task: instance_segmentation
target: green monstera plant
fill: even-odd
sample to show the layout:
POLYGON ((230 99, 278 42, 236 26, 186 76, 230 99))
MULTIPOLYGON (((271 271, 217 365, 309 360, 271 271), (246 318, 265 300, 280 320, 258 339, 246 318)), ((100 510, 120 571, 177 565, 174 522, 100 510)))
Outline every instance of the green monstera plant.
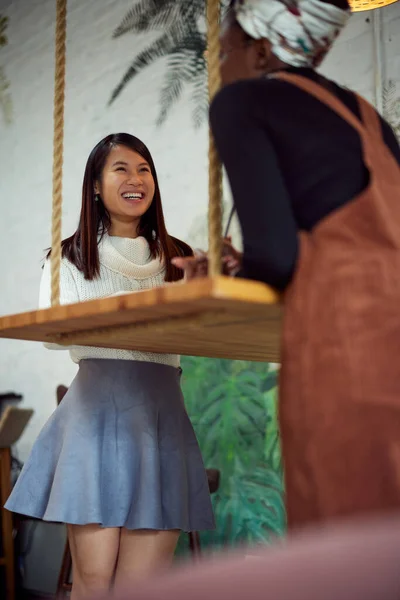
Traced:
MULTIPOLYGON (((282 468, 276 410, 276 371, 273 366, 263 363, 184 357, 183 362, 183 383, 186 405, 197 435, 206 467, 220 468, 221 474, 220 490, 212 497, 217 525, 216 532, 203 532, 202 545, 214 547, 233 546, 242 543, 269 542, 273 537, 282 535, 285 530, 285 514, 283 496, 282 468)), ((182 538, 181 547, 185 543, 182 538)))

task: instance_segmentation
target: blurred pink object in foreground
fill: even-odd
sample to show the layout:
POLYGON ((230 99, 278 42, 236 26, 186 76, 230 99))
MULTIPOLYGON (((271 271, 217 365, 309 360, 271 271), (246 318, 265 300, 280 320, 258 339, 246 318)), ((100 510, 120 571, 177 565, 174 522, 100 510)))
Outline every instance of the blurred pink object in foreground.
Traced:
POLYGON ((213 559, 205 559, 202 563, 174 569, 150 581, 132 585, 125 591, 111 596, 115 600, 322 600, 400 600, 400 516, 370 520, 346 521, 334 526, 324 526, 293 534, 287 543, 278 543, 272 547, 244 552, 228 553, 213 559))

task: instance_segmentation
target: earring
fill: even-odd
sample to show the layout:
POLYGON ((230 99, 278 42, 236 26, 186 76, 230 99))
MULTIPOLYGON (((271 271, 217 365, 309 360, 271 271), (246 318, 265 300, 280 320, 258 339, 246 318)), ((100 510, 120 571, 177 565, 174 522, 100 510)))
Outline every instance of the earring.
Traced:
POLYGON ((99 194, 95 194, 94 200, 96 201, 94 202, 99 202, 100 200, 101 199, 99 194))

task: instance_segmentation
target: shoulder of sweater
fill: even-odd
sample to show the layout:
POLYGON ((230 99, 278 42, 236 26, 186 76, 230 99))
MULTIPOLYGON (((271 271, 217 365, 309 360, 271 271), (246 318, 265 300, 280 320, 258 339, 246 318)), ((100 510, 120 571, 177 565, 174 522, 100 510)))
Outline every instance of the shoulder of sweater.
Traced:
MULTIPOLYGON (((80 273, 79 269, 68 259, 66 257, 62 257, 61 260, 60 264, 61 270, 64 269, 74 272, 75 271, 79 273, 80 273)), ((51 264, 51 257, 49 257, 44 260, 43 267, 43 269, 49 269, 51 264)))

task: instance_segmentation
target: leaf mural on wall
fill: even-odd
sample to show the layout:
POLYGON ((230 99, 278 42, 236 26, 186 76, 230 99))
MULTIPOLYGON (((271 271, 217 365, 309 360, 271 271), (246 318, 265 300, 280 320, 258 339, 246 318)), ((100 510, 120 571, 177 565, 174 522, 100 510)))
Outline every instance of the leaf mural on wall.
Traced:
POLYGON ((285 518, 282 470, 276 411, 276 394, 277 374, 274 366, 265 363, 184 357, 182 361, 184 375, 183 383, 186 405, 197 435, 206 467, 221 469, 221 489, 212 497, 217 524, 217 532, 203 532, 202 537, 203 544, 214 547, 233 546, 243 542, 268 542, 277 535, 282 535, 285 530, 285 518))
POLYGON ((113 34, 114 38, 129 34, 139 34, 154 31, 160 31, 159 37, 146 48, 134 57, 129 67, 112 93, 108 104, 113 103, 138 74, 161 58, 167 58, 167 66, 160 94, 160 110, 156 124, 161 125, 167 117, 171 108, 179 99, 185 86, 190 86, 192 93, 193 110, 192 115, 194 124, 197 128, 204 120, 207 114, 208 101, 205 52, 206 48, 205 14, 206 10, 206 0, 139 0, 128 12, 113 34))
POLYGON ((393 129, 400 142, 400 84, 396 81, 389 79, 389 80, 383 91, 383 115, 393 129))
MULTIPOLYGON (((3 115, 4 120, 7 124, 11 123, 12 119, 12 106, 11 95, 9 91, 10 86, 6 75, 4 66, 0 65, 0 108, 3 115)), ((8 24, 8 18, 0 13, 0 48, 5 46, 8 42, 6 35, 6 32, 8 24)))
POLYGON ((192 102, 194 106, 192 112, 192 116, 195 127, 200 126, 207 112, 208 104, 208 96, 206 80, 204 50, 200 49, 200 44, 197 49, 190 52, 184 49, 176 52, 168 57, 167 67, 160 93, 160 111, 157 120, 157 125, 161 125, 166 119, 171 108, 180 98, 185 85, 191 85, 192 89, 192 102))

